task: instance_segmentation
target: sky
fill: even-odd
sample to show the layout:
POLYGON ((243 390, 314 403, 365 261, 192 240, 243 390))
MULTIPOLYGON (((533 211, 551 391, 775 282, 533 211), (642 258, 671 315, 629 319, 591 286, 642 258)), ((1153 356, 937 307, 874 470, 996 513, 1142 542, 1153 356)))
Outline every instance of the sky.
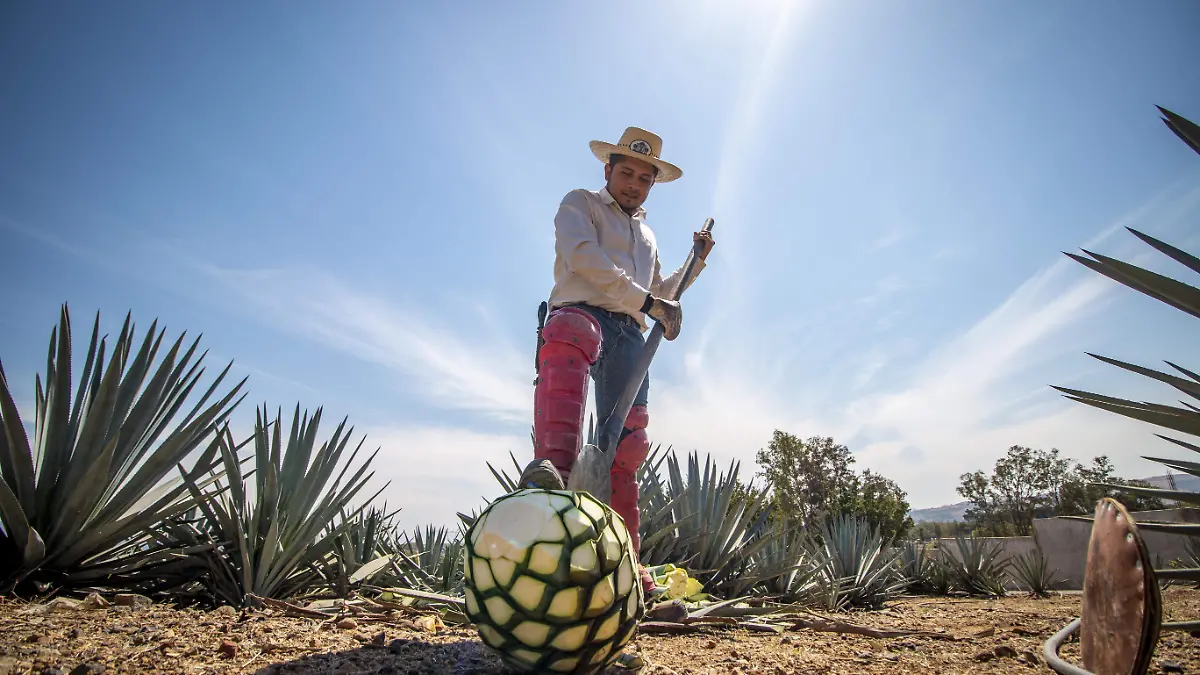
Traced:
POLYGON ((1125 477, 1161 474, 1143 455, 1177 454, 1151 427, 1068 401, 1051 384, 1171 404, 1173 391, 1087 357, 1089 351, 1156 368, 1166 359, 1200 369, 1200 352, 1185 315, 1083 268, 1063 254, 1086 248, 1188 279, 1123 228, 1131 226, 1194 252, 1200 249, 1200 159, 1161 123, 1156 104, 1199 121, 1200 5, 1190 2, 805 2, 787 0, 527 3, 169 3, 122 0, 109 3, 3 3, 0 14, 0 357, 23 415, 33 417, 34 383, 62 302, 70 307, 81 361, 94 315, 114 338, 127 311, 142 332, 157 318, 169 338, 200 335, 210 376, 232 360, 232 378, 250 378, 234 426, 249 430, 256 407, 323 409, 322 439, 345 417, 367 452, 379 449, 372 481, 404 526, 447 523, 499 493, 485 462, 507 468, 530 459, 536 310, 552 285, 554 213, 568 190, 603 187, 602 167, 586 146, 637 125, 663 136, 663 157, 683 168, 682 179, 654 187, 645 206, 667 270, 680 266, 703 219, 715 218, 715 249, 684 301, 683 333, 658 349, 650 372, 651 442, 754 472, 754 457, 777 429, 803 437, 829 436, 853 450, 856 465, 895 479, 915 509, 955 502, 959 474, 989 467, 1012 445, 1054 449, 1079 460, 1106 453, 1125 477))

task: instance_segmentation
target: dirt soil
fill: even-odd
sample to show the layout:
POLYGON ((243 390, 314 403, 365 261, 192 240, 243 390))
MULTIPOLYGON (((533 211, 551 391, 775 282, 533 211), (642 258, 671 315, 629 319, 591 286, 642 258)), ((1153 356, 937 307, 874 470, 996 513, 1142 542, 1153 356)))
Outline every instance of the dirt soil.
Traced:
MULTIPOLYGON (((319 620, 283 616, 268 610, 239 613, 227 607, 216 611, 176 610, 157 605, 64 610, 38 616, 25 604, 0 600, 0 673, 92 674, 103 673, 216 673, 293 674, 508 673, 467 626, 422 630, 411 623, 333 624, 319 620)), ((1080 595, 1072 594, 1040 600, 1018 597, 989 600, 902 598, 882 610, 830 616, 862 627, 915 629, 943 633, 935 638, 910 636, 882 639, 801 629, 780 634, 708 626, 690 635, 638 635, 628 651, 639 653, 646 663, 639 675, 732 673, 776 675, 786 673, 983 673, 1050 672, 1040 654, 1045 640, 1079 614, 1080 595)), ((1150 672, 1200 673, 1200 641, 1188 633, 1163 633, 1150 672)), ((1200 591, 1173 588, 1163 591, 1166 621, 1200 618, 1200 591)), ((1062 656, 1079 664, 1078 642, 1065 645, 1062 656)), ((631 671, 613 667, 607 672, 627 675, 631 671)))

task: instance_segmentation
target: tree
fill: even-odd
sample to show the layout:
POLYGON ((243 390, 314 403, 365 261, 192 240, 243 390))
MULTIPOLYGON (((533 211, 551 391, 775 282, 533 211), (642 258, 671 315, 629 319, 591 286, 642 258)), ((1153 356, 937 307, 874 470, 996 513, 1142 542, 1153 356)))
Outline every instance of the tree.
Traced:
POLYGON ((906 499, 906 493, 893 481, 868 469, 863 472, 853 510, 879 529, 880 534, 888 540, 901 536, 910 530, 914 523, 908 514, 910 506, 906 499))
POLYGON ((806 440, 776 429, 767 448, 758 451, 756 460, 767 487, 771 492, 776 517, 805 525, 819 523, 827 518, 845 514, 861 515, 887 538, 903 535, 912 526, 906 494, 892 480, 867 470, 859 477, 851 467, 855 460, 849 449, 828 437, 811 437, 806 440))
MULTIPOLYGON (((964 516, 976 534, 995 536, 1026 535, 1031 534, 1034 518, 1090 513, 1098 499, 1114 494, 1114 490, 1094 484, 1100 482, 1120 485, 1145 485, 1139 481, 1131 481, 1114 476, 1111 463, 1106 456, 1095 457, 1090 467, 1077 463, 1072 468, 1070 458, 1061 457, 1058 450, 1037 450, 1021 446, 1011 446, 1004 457, 997 460, 990 475, 977 471, 960 476, 959 494, 973 503, 964 516)), ((1126 497, 1121 500, 1131 511, 1162 508, 1162 502, 1154 498, 1126 497)))
POLYGON ((1102 483, 1143 487, 1153 487, 1144 481, 1123 479, 1114 475, 1114 468, 1106 455, 1093 458, 1092 467, 1087 467, 1077 463, 1072 473, 1062 487, 1061 502, 1057 515, 1091 515, 1097 502, 1105 497, 1115 497, 1129 510, 1133 512, 1165 508, 1162 500, 1156 497, 1139 495, 1132 493, 1120 493, 1116 490, 1097 484, 1102 483))

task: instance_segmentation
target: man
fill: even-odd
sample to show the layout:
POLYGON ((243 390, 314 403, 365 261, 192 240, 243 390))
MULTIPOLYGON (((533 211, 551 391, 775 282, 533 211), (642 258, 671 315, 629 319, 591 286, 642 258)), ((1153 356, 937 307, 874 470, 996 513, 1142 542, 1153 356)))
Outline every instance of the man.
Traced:
MULTIPOLYGON (((604 165, 605 187, 598 191, 575 189, 563 198, 555 218, 555 246, 554 283, 548 302, 550 310, 538 349, 538 375, 535 393, 535 458, 521 484, 536 484, 536 465, 542 464, 542 472, 552 474, 541 460, 548 460, 559 474, 549 476, 553 484, 567 480, 581 445, 589 374, 596 384, 596 414, 601 423, 614 409, 644 345, 648 316, 663 324, 665 340, 675 340, 681 329, 682 311, 678 302, 667 299, 684 274, 683 266, 663 278, 655 235, 646 223, 643 205, 653 185, 673 181, 683 175, 680 169, 660 158, 662 139, 649 131, 630 126, 616 145, 592 140, 590 150, 604 165)), ((649 454, 647 397, 650 378, 645 376, 624 424, 611 473, 611 507, 623 518, 631 536, 635 556, 640 550, 637 469, 649 454)), ((698 275, 714 243, 709 232, 695 232, 693 241, 699 244, 694 272, 698 275)), ((643 568, 641 577, 648 593, 654 587, 653 580, 643 568)))

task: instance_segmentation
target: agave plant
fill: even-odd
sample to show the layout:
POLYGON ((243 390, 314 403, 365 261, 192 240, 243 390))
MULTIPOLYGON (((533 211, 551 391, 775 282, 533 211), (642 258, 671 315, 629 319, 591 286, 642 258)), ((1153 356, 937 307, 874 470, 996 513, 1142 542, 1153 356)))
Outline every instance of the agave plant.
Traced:
POLYGON ((936 595, 949 595, 954 588, 954 576, 951 563, 952 559, 945 553, 945 549, 941 549, 938 554, 931 559, 925 573, 923 584, 923 590, 936 595))
POLYGON ((345 478, 362 446, 361 441, 331 484, 330 480, 348 445, 351 432, 345 429, 346 419, 338 425, 327 442, 315 446, 322 411, 319 407, 310 419, 306 410, 302 419, 298 405, 285 442, 279 412, 271 422, 265 407, 257 411, 255 430, 251 440, 255 456, 254 496, 248 495, 232 437, 226 428, 220 447, 225 469, 224 479, 209 489, 188 478, 184 480, 205 519, 202 534, 221 546, 205 555, 209 570, 207 582, 214 599, 241 606, 249 593, 263 597, 283 598, 320 587, 319 564, 332 554, 340 539, 378 492, 346 516, 348 506, 373 475, 366 473, 378 450, 360 464, 350 479, 345 478), (331 525, 340 513, 344 517, 339 525, 331 525))
POLYGON ((427 525, 423 528, 416 528, 410 538, 405 532, 403 543, 398 547, 399 554, 396 558, 396 571, 405 585, 411 588, 447 595, 462 596, 464 579, 463 573, 464 553, 463 534, 461 530, 453 533, 445 527, 427 525))
POLYGON ((690 574, 701 579, 709 593, 729 595, 741 593, 756 584, 786 573, 795 565, 791 560, 776 560, 769 567, 757 554, 772 542, 777 531, 769 526, 772 510, 767 493, 752 493, 734 501, 739 492, 739 463, 732 461, 727 472, 721 472, 709 456, 701 469, 698 453, 689 453, 686 480, 674 451, 665 456, 666 472, 665 481, 656 473, 646 472, 642 490, 644 495, 642 510, 643 533, 650 533, 642 542, 641 560, 644 565, 655 565, 670 562, 687 568, 690 574))
MULTIPOLYGON (((1130 288, 1195 317, 1200 317, 1200 289, 1190 284, 1105 256, 1084 250, 1090 258, 1067 253, 1073 260, 1130 288)), ((1177 406, 1127 400, 1064 387, 1055 387, 1072 400, 1194 437, 1200 437, 1200 407, 1184 400, 1177 406)), ((1112 358, 1088 354, 1106 363, 1153 379, 1168 385, 1193 400, 1200 400, 1200 374, 1166 360, 1175 373, 1165 372, 1132 364, 1112 358)), ((1193 150, 1200 155, 1200 127, 1191 121, 1159 106, 1165 126, 1193 150)), ((1200 493, 1186 491, 1103 484, 1117 492, 1152 497, 1200 506, 1200 493)), ((1200 258, 1131 228, 1126 228, 1142 241, 1193 272, 1200 273, 1200 258)), ((1200 535, 1200 524, 1138 522, 1138 529, 1162 531, 1188 537, 1200 535)), ((1154 570, 1158 580, 1200 582, 1200 568, 1194 565, 1186 568, 1154 570)), ((1200 463, 1188 460, 1148 456, 1144 458, 1183 472, 1200 477, 1200 463)), ((1161 434, 1155 436, 1194 452, 1200 452, 1200 445, 1161 434)), ((1169 622, 1162 625, 1163 630, 1196 629, 1200 622, 1169 622)))
POLYGON ((943 560, 948 567, 955 586, 959 590, 971 595, 980 595, 990 597, 1005 596, 1009 560, 1002 556, 1003 551, 1000 543, 974 536, 965 537, 960 533, 955 536, 958 553, 956 557, 946 554, 943 560))
POLYGON ((810 537, 807 545, 809 558, 822 561, 814 574, 821 588, 821 602, 826 609, 833 611, 854 607, 881 608, 886 601, 904 589, 908 584, 900 569, 900 549, 888 549, 882 535, 864 519, 847 513, 826 519, 818 530, 820 537, 810 537))
POLYGON ((1061 581, 1054 577, 1059 570, 1050 568, 1048 559, 1039 544, 1035 548, 1023 554, 1015 556, 1011 559, 1012 574, 1017 582, 1029 592, 1030 597, 1037 598, 1049 597, 1049 592, 1061 581))
POLYGON ((916 540, 909 540, 904 542, 899 546, 900 552, 899 559, 900 573, 909 583, 908 590, 924 590, 932 562, 928 554, 926 542, 916 540))
POLYGON ((374 506, 349 516, 344 509, 338 522, 326 524, 326 535, 336 532, 330 555, 316 564, 329 589, 337 598, 347 598, 353 586, 361 581, 371 581, 380 576, 385 575, 397 547, 394 538, 393 519, 399 510, 388 512, 385 505, 383 509, 374 506))
POLYGON ((764 535, 769 540, 752 558, 757 568, 772 571, 785 570, 762 580, 761 590, 786 602, 807 604, 821 595, 821 583, 817 576, 827 562, 827 558, 813 558, 815 549, 808 546, 808 535, 804 528, 796 524, 784 521, 776 524, 764 535))
POLYGON ((195 504, 183 481, 204 484, 204 476, 221 463, 216 444, 205 447, 241 400, 237 397, 245 379, 221 395, 216 394, 230 366, 228 364, 179 422, 171 423, 203 377, 203 354, 196 356, 198 337, 185 350, 181 334, 153 368, 165 335, 154 321, 134 354, 135 327, 128 314, 109 356, 106 337, 100 338, 98 312, 76 392, 72 392, 72 335, 68 306, 62 305, 58 327, 51 333, 45 384, 37 377, 32 445, 0 364, 0 592, 50 583, 66 586, 104 583, 173 559, 176 554, 151 537, 156 526, 189 510, 195 504), (199 449, 190 469, 182 469, 182 462, 199 449), (168 478, 178 466, 185 480, 168 478))

